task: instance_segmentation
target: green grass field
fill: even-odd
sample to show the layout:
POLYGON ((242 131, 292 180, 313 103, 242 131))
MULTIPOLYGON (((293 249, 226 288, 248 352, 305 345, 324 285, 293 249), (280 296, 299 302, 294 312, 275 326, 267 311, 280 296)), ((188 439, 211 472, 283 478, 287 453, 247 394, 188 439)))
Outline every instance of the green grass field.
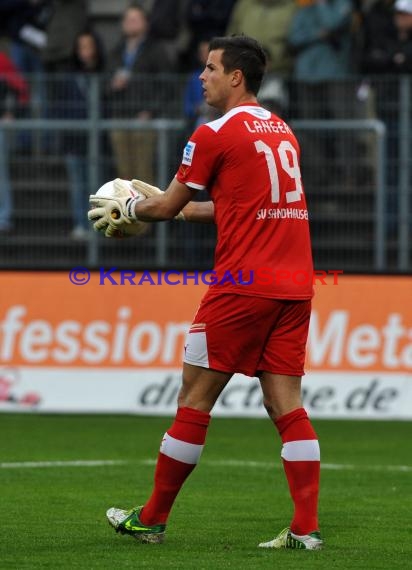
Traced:
POLYGON ((326 541, 326 549, 320 552, 260 550, 257 542, 270 539, 290 521, 291 505, 279 457, 280 445, 276 432, 268 420, 213 419, 200 465, 185 485, 170 516, 166 541, 163 545, 141 545, 130 537, 117 535, 106 523, 105 510, 111 506, 130 507, 144 502, 151 488, 153 465, 162 435, 170 424, 170 418, 148 418, 124 416, 53 416, 0 414, 0 468, 1 514, 0 569, 70 568, 93 569, 153 568, 198 569, 347 569, 401 569, 412 568, 412 423, 394 422, 314 421, 320 438, 323 462, 320 512, 322 532, 326 541), (111 460, 125 463, 87 466, 78 465, 28 466, 26 462, 63 462, 88 460, 111 460))

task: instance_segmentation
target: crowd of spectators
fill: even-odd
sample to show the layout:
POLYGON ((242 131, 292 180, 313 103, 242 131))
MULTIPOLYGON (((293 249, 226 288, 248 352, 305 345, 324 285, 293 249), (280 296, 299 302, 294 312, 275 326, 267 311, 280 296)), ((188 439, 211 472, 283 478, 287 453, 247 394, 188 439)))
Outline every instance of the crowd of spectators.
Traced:
MULTIPOLYGON (((213 36, 242 33, 258 38, 267 52, 269 76, 262 88, 262 99, 277 112, 307 118, 360 118, 365 111, 370 85, 358 79, 377 74, 395 75, 412 72, 412 0, 143 0, 126 8, 113 29, 119 41, 108 46, 96 31, 88 0, 0 0, 0 37, 8 41, 0 50, 0 120, 12 120, 16 117, 30 116, 30 109, 35 106, 38 117, 83 118, 87 116, 88 79, 92 73, 105 73, 103 109, 107 116, 118 118, 136 118, 147 121, 158 116, 170 95, 165 88, 157 99, 144 87, 147 75, 182 73, 187 75, 187 84, 181 95, 181 110, 191 128, 214 117, 214 111, 205 105, 197 76, 205 62, 208 42, 213 36), (72 75, 58 88, 50 89, 41 78, 55 73, 72 75), (66 109, 59 103, 63 99, 76 101, 75 105, 66 109), (28 79, 31 87, 29 101, 28 79)), ((131 132, 118 130, 112 132, 110 142, 118 173, 122 178, 137 176, 154 183, 153 154, 157 138, 149 129, 131 132)), ((65 155, 74 211, 74 229, 80 231, 87 185, 84 163, 86 141, 80 136, 60 140, 65 155)), ((4 190, 0 197, 0 232, 10 227, 11 201, 4 190)), ((0 178, 3 188, 9 188, 7 166, 4 160, 0 164, 0 178)), ((19 145, 23 149, 30 148, 29 133, 20 133, 19 145)), ((326 149, 312 145, 313 164, 326 149)), ((0 128, 0 147, 6 147, 3 132, 0 128)), ((335 148, 336 155, 344 153, 345 148, 335 148)))
MULTIPOLYGON (((314 86, 325 81, 344 79, 355 74, 387 74, 410 73, 412 68, 412 0, 141 0, 141 4, 132 2, 113 26, 113 33, 119 40, 116 45, 101 36, 100 43, 106 52, 104 71, 118 74, 111 84, 113 97, 117 98, 124 89, 125 82, 131 84, 140 73, 172 72, 191 73, 199 68, 199 46, 215 36, 242 33, 253 36, 261 42, 268 55, 268 71, 285 78, 292 78, 314 86), (133 38, 133 26, 140 26, 139 37, 133 38), (122 88, 112 88, 116 81, 122 88)), ((0 0, 0 36, 9 40, 8 55, 20 73, 65 72, 75 70, 75 46, 78 36, 85 31, 96 33, 89 0, 0 0)))

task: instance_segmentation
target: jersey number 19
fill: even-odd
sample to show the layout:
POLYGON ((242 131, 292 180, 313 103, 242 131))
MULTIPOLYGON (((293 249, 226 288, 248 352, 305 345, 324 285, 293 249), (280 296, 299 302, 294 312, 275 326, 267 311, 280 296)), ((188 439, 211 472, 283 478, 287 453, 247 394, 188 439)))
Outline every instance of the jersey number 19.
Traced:
MULTIPOLYGON (((280 162, 283 169, 295 182, 295 189, 290 191, 286 192, 286 201, 288 204, 299 201, 303 192, 301 174, 296 150, 289 141, 282 141, 276 149, 279 156, 280 162)), ((271 147, 261 140, 254 142, 257 153, 264 153, 269 173, 271 185, 271 199, 273 203, 278 203, 280 199, 279 188, 279 180, 278 171, 275 159, 274 153, 271 147)))

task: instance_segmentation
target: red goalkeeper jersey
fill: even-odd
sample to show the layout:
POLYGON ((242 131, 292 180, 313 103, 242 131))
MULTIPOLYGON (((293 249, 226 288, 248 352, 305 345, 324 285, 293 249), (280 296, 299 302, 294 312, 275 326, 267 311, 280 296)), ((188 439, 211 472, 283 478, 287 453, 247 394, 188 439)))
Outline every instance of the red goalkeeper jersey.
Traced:
POLYGON ((300 151, 297 140, 288 125, 277 116, 255 104, 246 104, 234 108, 219 119, 201 126, 193 133, 184 150, 182 161, 176 176, 178 181, 196 190, 207 190, 214 204, 218 238, 215 254, 214 278, 216 291, 283 299, 310 299, 313 293, 312 279, 313 269, 307 207, 302 183, 299 163, 300 151))

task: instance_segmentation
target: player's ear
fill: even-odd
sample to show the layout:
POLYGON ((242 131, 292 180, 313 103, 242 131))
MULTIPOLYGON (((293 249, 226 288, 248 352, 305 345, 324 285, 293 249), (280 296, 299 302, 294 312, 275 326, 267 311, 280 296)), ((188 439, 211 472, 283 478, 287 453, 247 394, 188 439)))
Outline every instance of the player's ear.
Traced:
POLYGON ((232 86, 235 87, 239 86, 241 83, 243 79, 243 74, 241 70, 234 70, 232 73, 232 86))

